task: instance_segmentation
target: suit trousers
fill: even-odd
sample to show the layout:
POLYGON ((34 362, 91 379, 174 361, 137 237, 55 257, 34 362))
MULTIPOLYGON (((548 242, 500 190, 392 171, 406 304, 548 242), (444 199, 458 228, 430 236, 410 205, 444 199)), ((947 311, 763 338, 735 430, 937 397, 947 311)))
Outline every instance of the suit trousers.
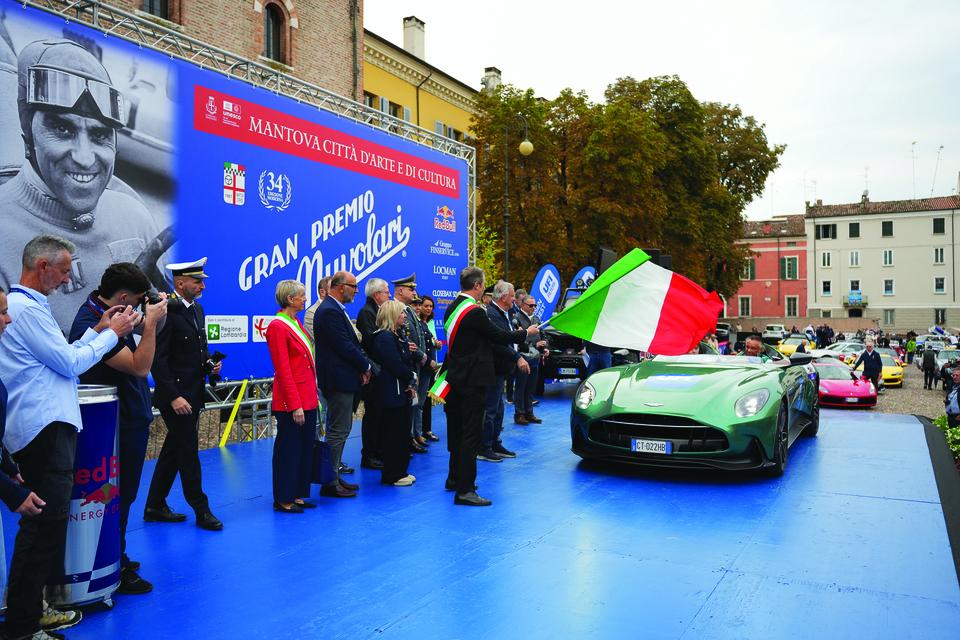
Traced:
POLYGON ((121 424, 119 431, 119 457, 120 525, 121 565, 125 566, 130 562, 125 552, 126 546, 125 535, 129 517, 130 508, 137 498, 138 494, 149 436, 149 429, 152 421, 136 420, 129 423, 121 424))
POLYGON ((924 368, 924 388, 933 388, 937 377, 937 371, 934 369, 928 370, 924 368))
POLYGON ((364 399, 364 414, 361 425, 361 439, 362 443, 361 458, 362 462, 369 461, 373 459, 382 459, 383 420, 379 406, 370 399, 364 399))
POLYGON ((289 504, 297 498, 307 498, 310 494, 310 484, 312 475, 313 447, 317 417, 317 409, 304 411, 304 425, 297 425, 293 418, 293 412, 274 412, 277 422, 277 434, 274 441, 272 468, 273 498, 275 503, 289 504))
POLYGON ((486 392, 486 388, 481 386, 462 386, 452 386, 444 406, 447 419, 447 445, 450 456, 449 461, 448 480, 455 480, 457 493, 466 493, 474 490, 477 469, 476 457, 480 449, 482 438, 483 411, 486 392))
POLYGON ((47 503, 39 516, 21 516, 10 564, 5 631, 7 637, 16 638, 34 633, 39 630, 39 621, 42 614, 43 589, 50 577, 62 574, 66 536, 67 519, 72 489, 77 432, 74 426, 60 422, 54 422, 45 427, 25 448, 13 454, 26 486, 47 503))
POLYGON ((417 410, 409 404, 404 406, 381 409, 382 421, 382 460, 384 465, 381 471, 381 484, 391 484, 407 475, 410 458, 410 437, 409 430, 411 409, 417 410))
POLYGON ((201 466, 198 453, 198 430, 199 412, 195 410, 189 415, 178 415, 168 404, 160 410, 167 429, 167 434, 155 467, 145 506, 152 508, 163 508, 177 474, 179 473, 183 493, 187 502, 198 516, 210 511, 208 500, 202 489, 201 466))
POLYGON ((528 416, 533 415, 533 398, 539 375, 540 359, 539 354, 535 357, 524 357, 530 367, 530 374, 525 374, 518 370, 516 373, 516 385, 514 395, 514 411, 516 416, 528 416))
POLYGON ((504 405, 504 393, 505 375, 497 375, 493 384, 486 388, 483 419, 482 446, 483 450, 490 450, 493 446, 501 441, 500 437, 503 429, 504 405))
POLYGON ((429 366, 425 366, 418 371, 417 403, 413 408, 411 419, 411 436, 416 437, 422 436, 423 430, 422 420, 423 414, 423 408, 430 386, 429 377, 425 374, 429 370, 429 366))
POLYGON ((339 471, 344 447, 352 427, 354 399, 354 392, 328 391, 325 395, 328 402, 326 433, 326 441, 330 448, 334 479, 328 486, 336 486, 339 481, 339 471))

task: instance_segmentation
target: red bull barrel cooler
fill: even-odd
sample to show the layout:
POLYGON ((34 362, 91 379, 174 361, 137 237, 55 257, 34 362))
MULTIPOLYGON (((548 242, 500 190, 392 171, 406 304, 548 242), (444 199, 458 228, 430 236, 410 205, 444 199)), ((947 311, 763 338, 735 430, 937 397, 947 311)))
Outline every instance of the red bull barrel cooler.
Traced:
POLYGON ((47 591, 47 600, 56 605, 82 605, 102 601, 112 606, 111 596, 119 585, 120 563, 120 520, 118 434, 119 402, 115 386, 79 385, 79 398, 83 430, 78 434, 74 473, 74 482, 68 519, 63 575, 53 579, 47 591))

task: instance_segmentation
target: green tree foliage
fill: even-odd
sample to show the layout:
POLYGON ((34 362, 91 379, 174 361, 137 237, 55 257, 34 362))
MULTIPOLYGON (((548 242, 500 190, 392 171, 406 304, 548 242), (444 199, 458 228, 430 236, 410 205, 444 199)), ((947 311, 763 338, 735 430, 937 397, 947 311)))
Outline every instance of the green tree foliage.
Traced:
POLYGON ((478 227, 484 230, 489 261, 497 248, 496 265, 503 266, 505 244, 494 244, 506 235, 504 186, 509 190, 510 267, 507 277, 519 286, 528 286, 541 265, 553 261, 566 279, 584 265, 593 263, 602 245, 623 254, 634 247, 658 248, 673 256, 673 269, 727 296, 739 287, 739 274, 749 251, 736 244, 742 233, 744 206, 762 192, 766 178, 777 166, 783 145, 769 146, 762 126, 735 106, 699 102, 676 75, 645 79, 621 78, 608 87, 603 104, 592 104, 584 93, 566 89, 553 101, 540 100, 531 92, 504 85, 491 95, 480 95, 474 125, 477 141, 479 198, 478 227), (529 138, 536 148, 533 154, 523 158, 517 148, 525 133, 518 113, 526 117, 529 138))

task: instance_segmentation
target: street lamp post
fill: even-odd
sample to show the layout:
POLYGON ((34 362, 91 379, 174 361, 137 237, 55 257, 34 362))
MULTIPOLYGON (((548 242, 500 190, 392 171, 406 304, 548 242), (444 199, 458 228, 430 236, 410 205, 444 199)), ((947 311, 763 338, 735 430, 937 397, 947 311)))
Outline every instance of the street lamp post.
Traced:
MULTIPOLYGON (((510 221, 509 198, 509 150, 508 135, 511 122, 508 120, 504 127, 504 218, 505 232, 504 239, 505 243, 504 266, 504 279, 509 280, 509 258, 510 238, 509 233, 510 221)), ((523 140, 518 147, 519 152, 524 156, 529 156, 535 148, 528 138, 528 122, 525 116, 521 114, 515 114, 516 120, 523 124, 523 140)))

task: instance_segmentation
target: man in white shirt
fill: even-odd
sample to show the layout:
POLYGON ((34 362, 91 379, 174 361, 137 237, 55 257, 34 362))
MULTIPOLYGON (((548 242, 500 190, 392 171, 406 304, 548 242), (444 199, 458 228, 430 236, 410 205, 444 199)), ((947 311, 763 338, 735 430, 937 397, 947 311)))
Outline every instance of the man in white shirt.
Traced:
POLYGON ((65 628, 77 624, 82 616, 78 612, 60 612, 45 606, 42 593, 57 557, 63 553, 72 484, 77 432, 82 429, 76 377, 98 362, 123 337, 132 332, 140 317, 131 307, 113 307, 104 313, 100 322, 72 344, 67 342, 51 312, 46 296, 71 278, 73 243, 58 237, 41 234, 29 241, 23 251, 21 276, 18 284, 10 289, 8 304, 12 322, 0 344, 0 375, 9 390, 8 415, 4 443, 19 466, 25 486, 34 492, 46 503, 39 515, 22 517, 11 560, 6 619, 6 635, 11 638, 29 637, 41 631, 65 628))

